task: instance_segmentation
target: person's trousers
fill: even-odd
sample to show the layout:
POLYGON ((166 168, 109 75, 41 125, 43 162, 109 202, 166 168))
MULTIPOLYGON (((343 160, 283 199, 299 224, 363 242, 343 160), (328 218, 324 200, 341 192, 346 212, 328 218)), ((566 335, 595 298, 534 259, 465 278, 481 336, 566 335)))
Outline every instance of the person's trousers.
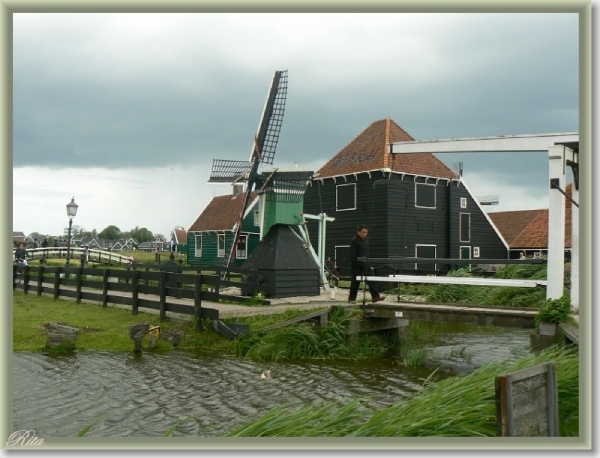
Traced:
MULTIPOLYGON (((353 301, 356 300, 357 294, 361 282, 355 278, 360 275, 364 275, 365 270, 367 270, 367 276, 374 276, 374 271, 372 267, 370 267, 367 269, 359 267, 355 267, 357 268, 352 268, 350 290, 349 296, 349 300, 353 301)), ((379 297, 380 295, 376 283, 371 281, 366 281, 367 285, 372 298, 379 297)))

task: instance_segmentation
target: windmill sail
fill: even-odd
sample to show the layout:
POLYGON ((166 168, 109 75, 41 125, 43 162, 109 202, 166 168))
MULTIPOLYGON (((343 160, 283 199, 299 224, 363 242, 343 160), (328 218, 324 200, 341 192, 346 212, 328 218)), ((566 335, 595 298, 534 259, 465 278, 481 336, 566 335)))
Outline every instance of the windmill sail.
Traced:
POLYGON ((236 251, 244 217, 250 200, 250 196, 257 180, 259 164, 263 163, 272 164, 274 157, 282 125, 287 95, 287 70, 275 72, 267 97, 257 132, 255 136, 249 161, 244 161, 217 159, 213 159, 213 165, 209 182, 234 183, 242 180, 247 183, 245 192, 240 204, 238 221, 236 225, 234 238, 230 254, 227 262, 227 266, 231 265, 236 251))
POLYGON ((282 125, 287 95, 287 71, 277 71, 274 76, 272 82, 267 98, 253 147, 250 159, 252 161, 258 152, 260 162, 272 165, 282 125))

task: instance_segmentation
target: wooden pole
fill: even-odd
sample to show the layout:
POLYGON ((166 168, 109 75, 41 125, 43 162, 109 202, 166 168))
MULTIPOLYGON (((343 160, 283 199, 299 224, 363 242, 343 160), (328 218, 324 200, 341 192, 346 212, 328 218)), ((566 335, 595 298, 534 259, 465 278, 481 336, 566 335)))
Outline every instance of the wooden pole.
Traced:
POLYGON ((139 286, 140 270, 134 270, 134 275, 132 281, 132 314, 137 315, 138 313, 139 291, 139 286))
POLYGON ((202 293, 202 274, 197 274, 195 277, 194 286, 195 290, 194 299, 194 315, 196 322, 196 330, 199 331, 202 329, 201 322, 201 315, 202 293))
POLYGON ((55 272, 54 287, 54 300, 58 299, 60 291, 60 274, 62 269, 61 267, 57 267, 55 272))
POLYGON ((160 298, 159 302, 160 312, 160 320, 162 321, 166 320, 166 280, 167 272, 163 271, 160 274, 160 280, 159 284, 160 288, 160 298))
POLYGON ((103 308, 107 307, 108 299, 108 283, 109 273, 108 269, 104 269, 103 274, 103 285, 102 300, 102 304, 103 308))

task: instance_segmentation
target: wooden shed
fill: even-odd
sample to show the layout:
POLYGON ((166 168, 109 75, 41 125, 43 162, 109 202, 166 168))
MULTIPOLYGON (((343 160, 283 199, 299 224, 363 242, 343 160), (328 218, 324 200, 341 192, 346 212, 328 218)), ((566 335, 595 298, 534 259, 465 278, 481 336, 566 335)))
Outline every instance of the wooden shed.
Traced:
MULTIPOLYGON (((281 224, 274 224, 270 230, 243 265, 243 269, 254 269, 270 272, 270 282, 268 296, 272 298, 278 298, 300 296, 320 296, 320 281, 319 268, 315 260, 307 248, 289 225, 281 224)), ((244 295, 252 295, 253 291, 243 291, 244 295)), ((262 283, 263 279, 257 279, 262 283)))

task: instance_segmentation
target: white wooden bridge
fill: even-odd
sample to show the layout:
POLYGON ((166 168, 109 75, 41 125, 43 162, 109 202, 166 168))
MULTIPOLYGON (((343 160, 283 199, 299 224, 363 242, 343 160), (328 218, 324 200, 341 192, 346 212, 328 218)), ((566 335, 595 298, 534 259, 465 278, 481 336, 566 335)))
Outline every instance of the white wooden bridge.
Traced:
MULTIPOLYGON (((134 262, 133 257, 119 254, 115 252, 94 249, 75 247, 70 247, 71 252, 70 259, 75 260, 81 260, 84 255, 86 258, 86 262, 92 262, 108 264, 130 264, 134 262)), ((56 258, 62 258, 66 259, 68 249, 65 247, 46 247, 44 248, 39 248, 27 249, 27 261, 56 258)), ((13 260, 15 250, 13 248, 13 260)))

